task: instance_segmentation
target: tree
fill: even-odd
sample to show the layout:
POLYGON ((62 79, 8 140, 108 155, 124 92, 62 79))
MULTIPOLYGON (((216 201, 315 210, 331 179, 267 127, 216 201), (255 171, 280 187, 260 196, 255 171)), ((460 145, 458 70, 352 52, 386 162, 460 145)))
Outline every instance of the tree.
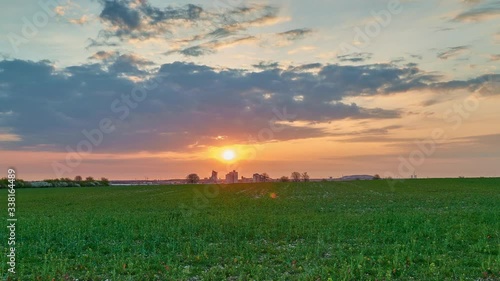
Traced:
POLYGON ((199 182, 200 179, 198 175, 194 173, 193 174, 189 174, 186 178, 188 184, 189 183, 194 184, 199 182))
POLYGON ((380 180, 381 178, 379 174, 375 174, 373 178, 375 180, 380 180))
POLYGON ((307 172, 303 172, 305 173, 302 173, 302 178, 304 182, 309 182, 310 178, 307 172))
POLYGON ((292 181, 297 182, 299 182, 301 178, 301 174, 298 172, 292 172, 291 177, 292 181))
POLYGON ((90 176, 88 177, 86 177, 85 181, 90 182, 94 182, 94 178, 90 176))
POLYGON ((289 182, 289 178, 287 176, 283 176, 280 178, 280 182, 289 182))
POLYGON ((0 178, 0 188, 8 188, 9 182, 8 178, 3 177, 5 178, 0 178))
POLYGON ((74 180, 78 182, 82 181, 82 177, 80 175, 76 175, 78 176, 75 176, 74 180))
POLYGON ((100 181, 101 181, 101 184, 105 186, 109 186, 109 180, 107 178, 103 177, 102 177, 100 181))
POLYGON ((261 174, 263 181, 265 182, 269 181, 270 177, 267 173, 266 174, 265 172, 261 174))

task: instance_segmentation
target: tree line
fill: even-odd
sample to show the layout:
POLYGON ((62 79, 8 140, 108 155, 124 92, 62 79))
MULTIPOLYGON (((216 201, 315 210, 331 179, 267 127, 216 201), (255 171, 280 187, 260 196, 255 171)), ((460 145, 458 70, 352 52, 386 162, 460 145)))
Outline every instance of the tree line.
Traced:
POLYGON ((291 181, 296 182, 304 181, 305 182, 309 182, 310 180, 310 178, 307 172, 300 173, 298 172, 293 172, 292 171, 291 176, 289 179, 287 176, 282 176, 280 179, 281 182, 287 182, 291 181))
MULTIPOLYGON (((82 187, 105 186, 109 186, 110 184, 108 179, 103 177, 99 180, 97 180, 90 176, 84 179, 80 176, 77 176, 73 179, 68 178, 52 179, 46 179, 42 181, 38 181, 28 182, 21 179, 16 179, 15 184, 15 188, 37 188, 60 187, 82 187)), ((0 178, 0 189, 8 188, 9 182, 7 178, 0 178)))

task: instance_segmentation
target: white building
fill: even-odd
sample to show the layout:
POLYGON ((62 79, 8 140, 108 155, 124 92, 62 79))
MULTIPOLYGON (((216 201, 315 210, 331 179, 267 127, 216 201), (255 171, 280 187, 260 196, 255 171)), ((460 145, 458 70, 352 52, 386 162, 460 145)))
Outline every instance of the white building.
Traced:
POLYGON ((233 171, 227 174, 226 177, 225 183, 227 184, 231 184, 238 183, 238 171, 237 173, 234 169, 233 171))

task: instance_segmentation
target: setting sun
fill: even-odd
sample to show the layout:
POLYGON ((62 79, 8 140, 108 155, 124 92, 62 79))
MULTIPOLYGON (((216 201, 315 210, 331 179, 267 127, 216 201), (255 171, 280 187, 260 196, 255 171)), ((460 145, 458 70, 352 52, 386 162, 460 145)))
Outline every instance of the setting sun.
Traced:
POLYGON ((234 151, 232 150, 225 150, 222 155, 223 159, 228 161, 233 160, 235 159, 236 155, 234 151))

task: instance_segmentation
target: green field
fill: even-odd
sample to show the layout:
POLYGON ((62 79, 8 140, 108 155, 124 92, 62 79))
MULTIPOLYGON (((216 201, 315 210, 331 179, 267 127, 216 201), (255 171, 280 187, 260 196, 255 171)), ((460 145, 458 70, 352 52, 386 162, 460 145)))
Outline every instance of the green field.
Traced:
MULTIPOLYGON (((431 179, 427 180, 408 180, 393 187, 383 180, 377 181, 246 184, 208 187, 201 185, 125 187, 17 189, 17 274, 8 278, 6 260, 8 234, 4 226, 0 234, 2 253, 1 275, 3 279, 18 280, 321 280, 500 280, 500 179, 431 179)), ((6 207, 6 190, 1 190, 1 200, 6 207)), ((2 208, 2 220, 6 226, 6 208, 2 208)))

